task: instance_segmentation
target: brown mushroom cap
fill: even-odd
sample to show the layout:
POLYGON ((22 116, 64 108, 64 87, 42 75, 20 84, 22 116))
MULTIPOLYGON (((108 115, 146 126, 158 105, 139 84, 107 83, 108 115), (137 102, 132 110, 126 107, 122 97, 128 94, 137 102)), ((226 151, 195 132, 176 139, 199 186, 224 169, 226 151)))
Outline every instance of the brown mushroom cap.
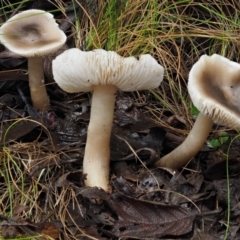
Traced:
POLYGON ((33 57, 42 56, 50 53, 55 51, 61 47, 65 43, 66 39, 64 32, 59 29, 57 24, 54 19, 52 14, 46 12, 41 10, 28 10, 15 15, 11 18, 5 23, 1 26, 0 31, 0 41, 11 51, 21 56, 26 57, 33 57))
POLYGON ((205 115, 210 116, 216 124, 228 126, 240 131, 240 64, 232 61, 222 56, 215 54, 211 56, 203 55, 199 60, 192 68, 189 75, 188 90, 191 98, 194 104, 198 109, 201 112, 205 115))

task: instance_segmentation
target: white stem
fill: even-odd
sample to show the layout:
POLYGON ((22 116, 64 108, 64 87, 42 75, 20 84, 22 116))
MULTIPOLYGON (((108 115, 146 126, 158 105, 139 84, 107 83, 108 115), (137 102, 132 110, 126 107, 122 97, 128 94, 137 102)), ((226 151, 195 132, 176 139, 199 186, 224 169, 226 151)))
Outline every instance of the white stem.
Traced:
POLYGON ((32 102, 34 107, 42 111, 50 110, 50 104, 49 97, 48 97, 44 81, 43 64, 43 62, 42 57, 31 57, 33 58, 28 58, 28 62, 29 82, 30 91, 32 102))
POLYGON ((213 123, 212 119, 207 116, 206 116, 201 113, 200 112, 193 127, 189 134, 183 143, 174 150, 156 162, 155 164, 159 166, 166 167, 174 169, 178 169, 185 166, 199 151, 203 145, 206 140, 213 125, 213 123))
POLYGON ((87 140, 85 150, 85 154, 83 164, 83 173, 87 174, 87 180, 85 180, 86 186, 92 187, 96 186, 101 188, 107 191, 110 191, 109 178, 110 151, 110 139, 111 135, 114 112, 115 101, 117 89, 115 86, 109 85, 99 85, 94 87, 94 92, 93 90, 92 100, 90 120, 88 128, 87 140))

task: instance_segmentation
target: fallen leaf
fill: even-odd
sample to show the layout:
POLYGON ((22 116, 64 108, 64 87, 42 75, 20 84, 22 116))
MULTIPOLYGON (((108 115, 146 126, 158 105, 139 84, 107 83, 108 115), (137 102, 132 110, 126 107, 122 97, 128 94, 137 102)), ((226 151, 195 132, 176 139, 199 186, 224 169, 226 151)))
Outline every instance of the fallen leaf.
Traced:
POLYGON ((117 214, 118 218, 114 226, 113 233, 118 237, 130 236, 134 237, 157 238, 167 236, 179 236, 190 232, 192 229, 193 222, 196 216, 190 212, 186 209, 182 207, 176 206, 172 206, 160 204, 153 202, 142 201, 138 200, 119 194, 115 194, 110 196, 109 202, 115 213, 117 214))

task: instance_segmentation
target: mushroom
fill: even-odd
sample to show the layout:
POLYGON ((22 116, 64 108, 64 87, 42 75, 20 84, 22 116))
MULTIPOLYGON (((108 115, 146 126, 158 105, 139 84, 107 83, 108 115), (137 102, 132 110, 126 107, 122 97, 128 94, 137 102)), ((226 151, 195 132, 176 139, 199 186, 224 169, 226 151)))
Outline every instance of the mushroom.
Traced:
POLYGON ((192 129, 183 143, 174 150, 160 159, 155 164, 159 166, 168 167, 174 169, 178 169, 186 165, 190 161, 192 157, 196 155, 203 145, 207 138, 214 123, 230 127, 236 130, 240 130, 240 64, 237 63, 217 54, 213 54, 212 56, 203 55, 193 66, 189 74, 188 89, 189 93, 194 105, 197 107, 200 112, 192 129))
POLYGON ((66 40, 66 35, 58 27, 58 25, 55 21, 52 14, 46 12, 41 10, 28 10, 15 15, 0 27, 0 40, 2 44, 12 52, 20 56, 28 58, 28 65, 29 83, 32 102, 34 107, 40 110, 50 110, 50 104, 44 83, 43 62, 42 56, 53 52, 62 47, 66 40))
POLYGON ((53 62, 53 73, 54 79, 61 88, 67 92, 71 93, 78 92, 93 92, 92 99, 90 120, 88 128, 87 139, 83 164, 83 172, 88 175, 85 184, 91 187, 95 186, 100 187, 106 191, 110 191, 109 182, 110 146, 110 141, 112 125, 114 113, 115 100, 117 89, 124 91, 131 91, 155 88, 159 86, 163 78, 164 71, 162 66, 158 64, 156 60, 148 54, 143 55, 138 58, 132 57, 125 58, 118 55, 116 52, 99 49, 93 51, 85 52, 78 49, 70 49, 59 55, 53 62))

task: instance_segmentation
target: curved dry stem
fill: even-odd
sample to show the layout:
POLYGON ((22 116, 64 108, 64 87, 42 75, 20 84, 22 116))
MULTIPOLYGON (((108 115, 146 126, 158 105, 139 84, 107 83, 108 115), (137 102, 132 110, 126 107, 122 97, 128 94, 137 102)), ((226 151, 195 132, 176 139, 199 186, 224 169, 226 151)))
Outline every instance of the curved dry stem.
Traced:
POLYGON ((110 151, 110 141, 114 112, 115 100, 117 89, 115 86, 109 85, 99 85, 94 87, 92 99, 91 113, 90 120, 88 128, 87 140, 83 164, 83 173, 87 174, 87 180, 85 180, 86 186, 92 187, 96 186, 101 188, 107 191, 110 191, 109 178, 110 151))
POLYGON ((189 134, 183 143, 174 150, 156 162, 155 165, 174 169, 178 169, 185 166, 191 159, 193 157, 197 154, 203 145, 206 140, 213 125, 213 123, 212 119, 207 116, 206 116, 201 113, 200 112, 193 127, 189 134))
POLYGON ((43 63, 42 57, 31 57, 33 58, 28 58, 28 62, 29 82, 30 92, 33 106, 38 109, 42 111, 45 111, 50 110, 50 103, 49 99, 44 82, 43 63))

